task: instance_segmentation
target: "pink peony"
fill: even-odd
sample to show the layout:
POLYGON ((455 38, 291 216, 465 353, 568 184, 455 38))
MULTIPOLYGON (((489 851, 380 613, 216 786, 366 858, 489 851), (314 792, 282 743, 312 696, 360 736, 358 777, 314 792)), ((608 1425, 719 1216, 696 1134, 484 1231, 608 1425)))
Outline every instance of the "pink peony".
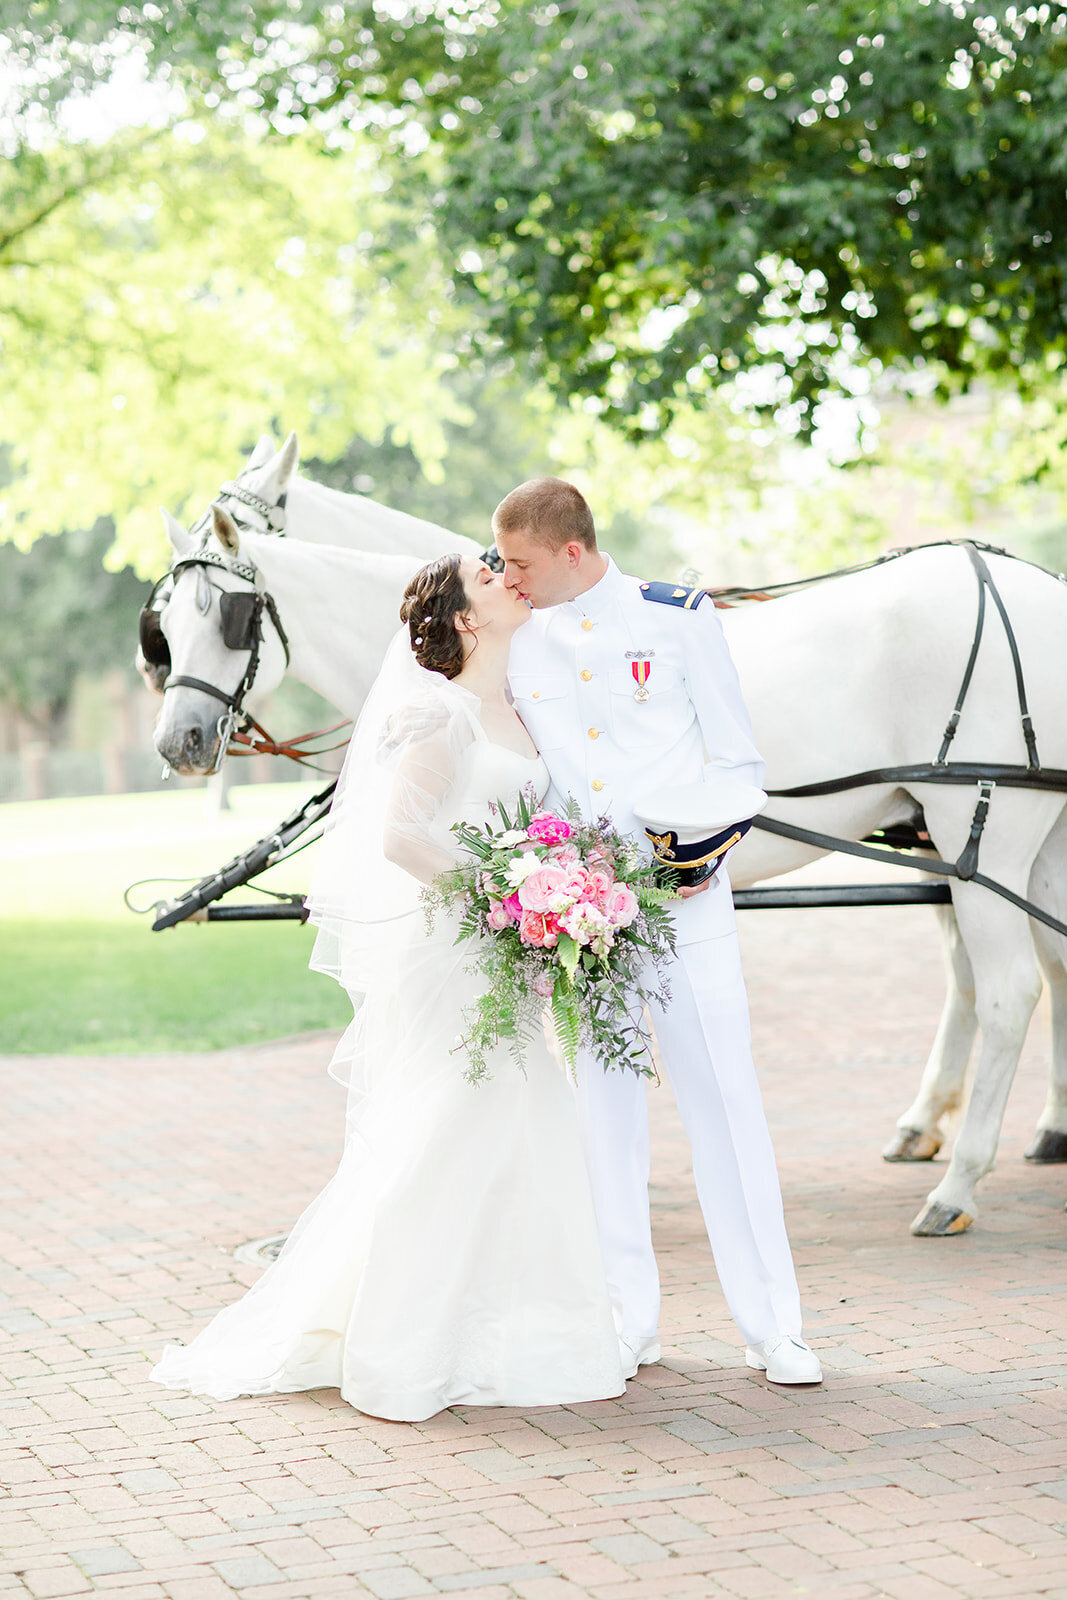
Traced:
POLYGON ((639 909, 639 903, 635 894, 628 886, 615 884, 603 908, 614 927, 627 927, 634 921, 639 909))
POLYGON ((498 900, 491 900, 489 910, 486 917, 488 927, 493 931, 502 931, 513 924, 513 920, 504 903, 498 900))
POLYGON ((552 996, 554 988, 554 982, 552 977, 547 974, 541 974, 534 982, 533 987, 535 992, 542 998, 548 999, 552 996))
POLYGON ((582 900, 590 902, 595 905, 601 910, 605 910, 609 899, 615 886, 613 877, 606 871, 598 869, 589 872, 587 885, 582 894, 582 900))
POLYGON ((561 866, 570 866, 580 860, 580 853, 576 846, 570 843, 565 843, 552 848, 549 853, 549 859, 561 866))
POLYGON ((569 823, 554 814, 546 812, 538 814, 532 818, 527 828, 527 835, 532 839, 549 846, 557 845, 570 838, 572 830, 569 823))
POLYGON ((566 873, 553 895, 550 909, 558 913, 582 899, 589 881, 589 876, 584 867, 575 863, 566 873))
POLYGON ((518 897, 524 909, 535 912, 544 912, 550 910, 552 898, 567 880, 567 873, 556 864, 547 864, 532 872, 519 888, 518 897))
POLYGON ((520 922, 523 914, 522 904, 517 893, 512 893, 503 900, 503 907, 514 923, 520 922))
POLYGON ((557 919, 549 914, 524 910, 520 925, 520 937, 523 942, 532 946, 548 948, 554 946, 558 941, 558 926, 557 919))

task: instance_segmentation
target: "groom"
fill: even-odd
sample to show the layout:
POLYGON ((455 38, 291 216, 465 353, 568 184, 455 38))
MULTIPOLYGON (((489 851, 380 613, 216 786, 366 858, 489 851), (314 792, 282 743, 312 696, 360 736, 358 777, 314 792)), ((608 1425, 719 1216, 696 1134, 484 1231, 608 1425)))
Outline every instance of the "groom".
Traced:
MULTIPOLYGON (((534 614, 512 643, 508 680, 515 704, 546 761, 552 781, 550 804, 576 797, 586 817, 608 816, 621 833, 644 837, 633 811, 646 793, 702 781, 714 787, 717 773, 729 773, 759 787, 763 774, 736 675, 713 605, 702 590, 629 578, 598 548, 591 509, 576 487, 552 477, 528 481, 508 494, 494 512, 493 529, 507 584, 525 597, 534 614)), ((746 1344, 746 1362, 780 1384, 820 1382, 819 1361, 801 1338, 801 1312, 773 1154, 751 1056, 748 1014, 729 880, 723 869, 693 889, 676 908, 677 954, 667 971, 671 1003, 651 1010, 657 1040, 692 1148, 696 1185, 723 1292, 746 1344)), ((658 1357, 659 1280, 649 1221, 649 1132, 644 1082, 631 1072, 606 1072, 589 1056, 579 1064, 578 1101, 610 1291, 629 1376, 658 1357)))

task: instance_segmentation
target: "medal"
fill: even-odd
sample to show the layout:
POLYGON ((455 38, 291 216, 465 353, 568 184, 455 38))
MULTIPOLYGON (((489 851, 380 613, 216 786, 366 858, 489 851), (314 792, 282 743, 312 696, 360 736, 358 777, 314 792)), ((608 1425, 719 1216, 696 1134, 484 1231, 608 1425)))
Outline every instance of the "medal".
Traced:
POLYGON ((650 692, 646 686, 651 670, 651 660, 649 656, 631 657, 631 667, 632 675, 637 686, 633 698, 639 704, 647 703, 650 698, 650 692))

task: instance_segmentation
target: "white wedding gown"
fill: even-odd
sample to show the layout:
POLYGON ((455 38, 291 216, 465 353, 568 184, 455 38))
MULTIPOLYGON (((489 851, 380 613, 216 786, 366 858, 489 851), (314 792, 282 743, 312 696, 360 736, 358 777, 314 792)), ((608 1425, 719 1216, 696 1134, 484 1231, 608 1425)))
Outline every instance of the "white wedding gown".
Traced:
MULTIPOLYGON (((462 1052, 453 1053, 463 1006, 478 994, 478 981, 466 971, 474 946, 454 943, 454 924, 444 916, 430 935, 421 915, 406 918, 394 981, 368 994, 354 1023, 364 1064, 358 1095, 351 1100, 345 1151, 335 1175, 299 1219, 282 1253, 244 1297, 219 1313, 188 1347, 169 1345, 151 1376, 167 1386, 221 1399, 335 1387, 350 1404, 373 1416, 413 1422, 453 1405, 546 1406, 618 1396, 625 1386, 570 1085, 540 1037, 525 1050, 525 1071, 502 1049, 487 1082, 467 1083, 462 1052)), ((441 822, 485 819, 490 801, 514 797, 525 784, 544 794, 549 778, 540 757, 526 757, 479 736, 467 750, 441 822)))

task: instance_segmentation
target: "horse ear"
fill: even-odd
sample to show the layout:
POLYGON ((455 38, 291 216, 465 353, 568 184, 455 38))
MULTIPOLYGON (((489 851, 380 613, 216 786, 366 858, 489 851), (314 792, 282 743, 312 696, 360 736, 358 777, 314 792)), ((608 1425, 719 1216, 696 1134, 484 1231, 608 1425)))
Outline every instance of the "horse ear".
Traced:
POLYGON ((240 541, 238 528, 230 516, 218 503, 212 503, 213 529, 215 535, 222 547, 232 555, 238 555, 240 541))
POLYGON ((168 538, 175 552, 179 557, 188 554, 194 547, 195 541, 191 534, 171 514, 166 508, 160 506, 160 512, 163 519, 168 538))
POLYGON ((282 447, 274 472, 276 487, 279 494, 286 490, 299 462, 299 444, 296 432, 291 430, 282 447))
POLYGON ((273 439, 268 434, 262 434, 259 439, 246 464, 246 470, 251 470, 265 466, 273 457, 275 453, 275 445, 273 439))

